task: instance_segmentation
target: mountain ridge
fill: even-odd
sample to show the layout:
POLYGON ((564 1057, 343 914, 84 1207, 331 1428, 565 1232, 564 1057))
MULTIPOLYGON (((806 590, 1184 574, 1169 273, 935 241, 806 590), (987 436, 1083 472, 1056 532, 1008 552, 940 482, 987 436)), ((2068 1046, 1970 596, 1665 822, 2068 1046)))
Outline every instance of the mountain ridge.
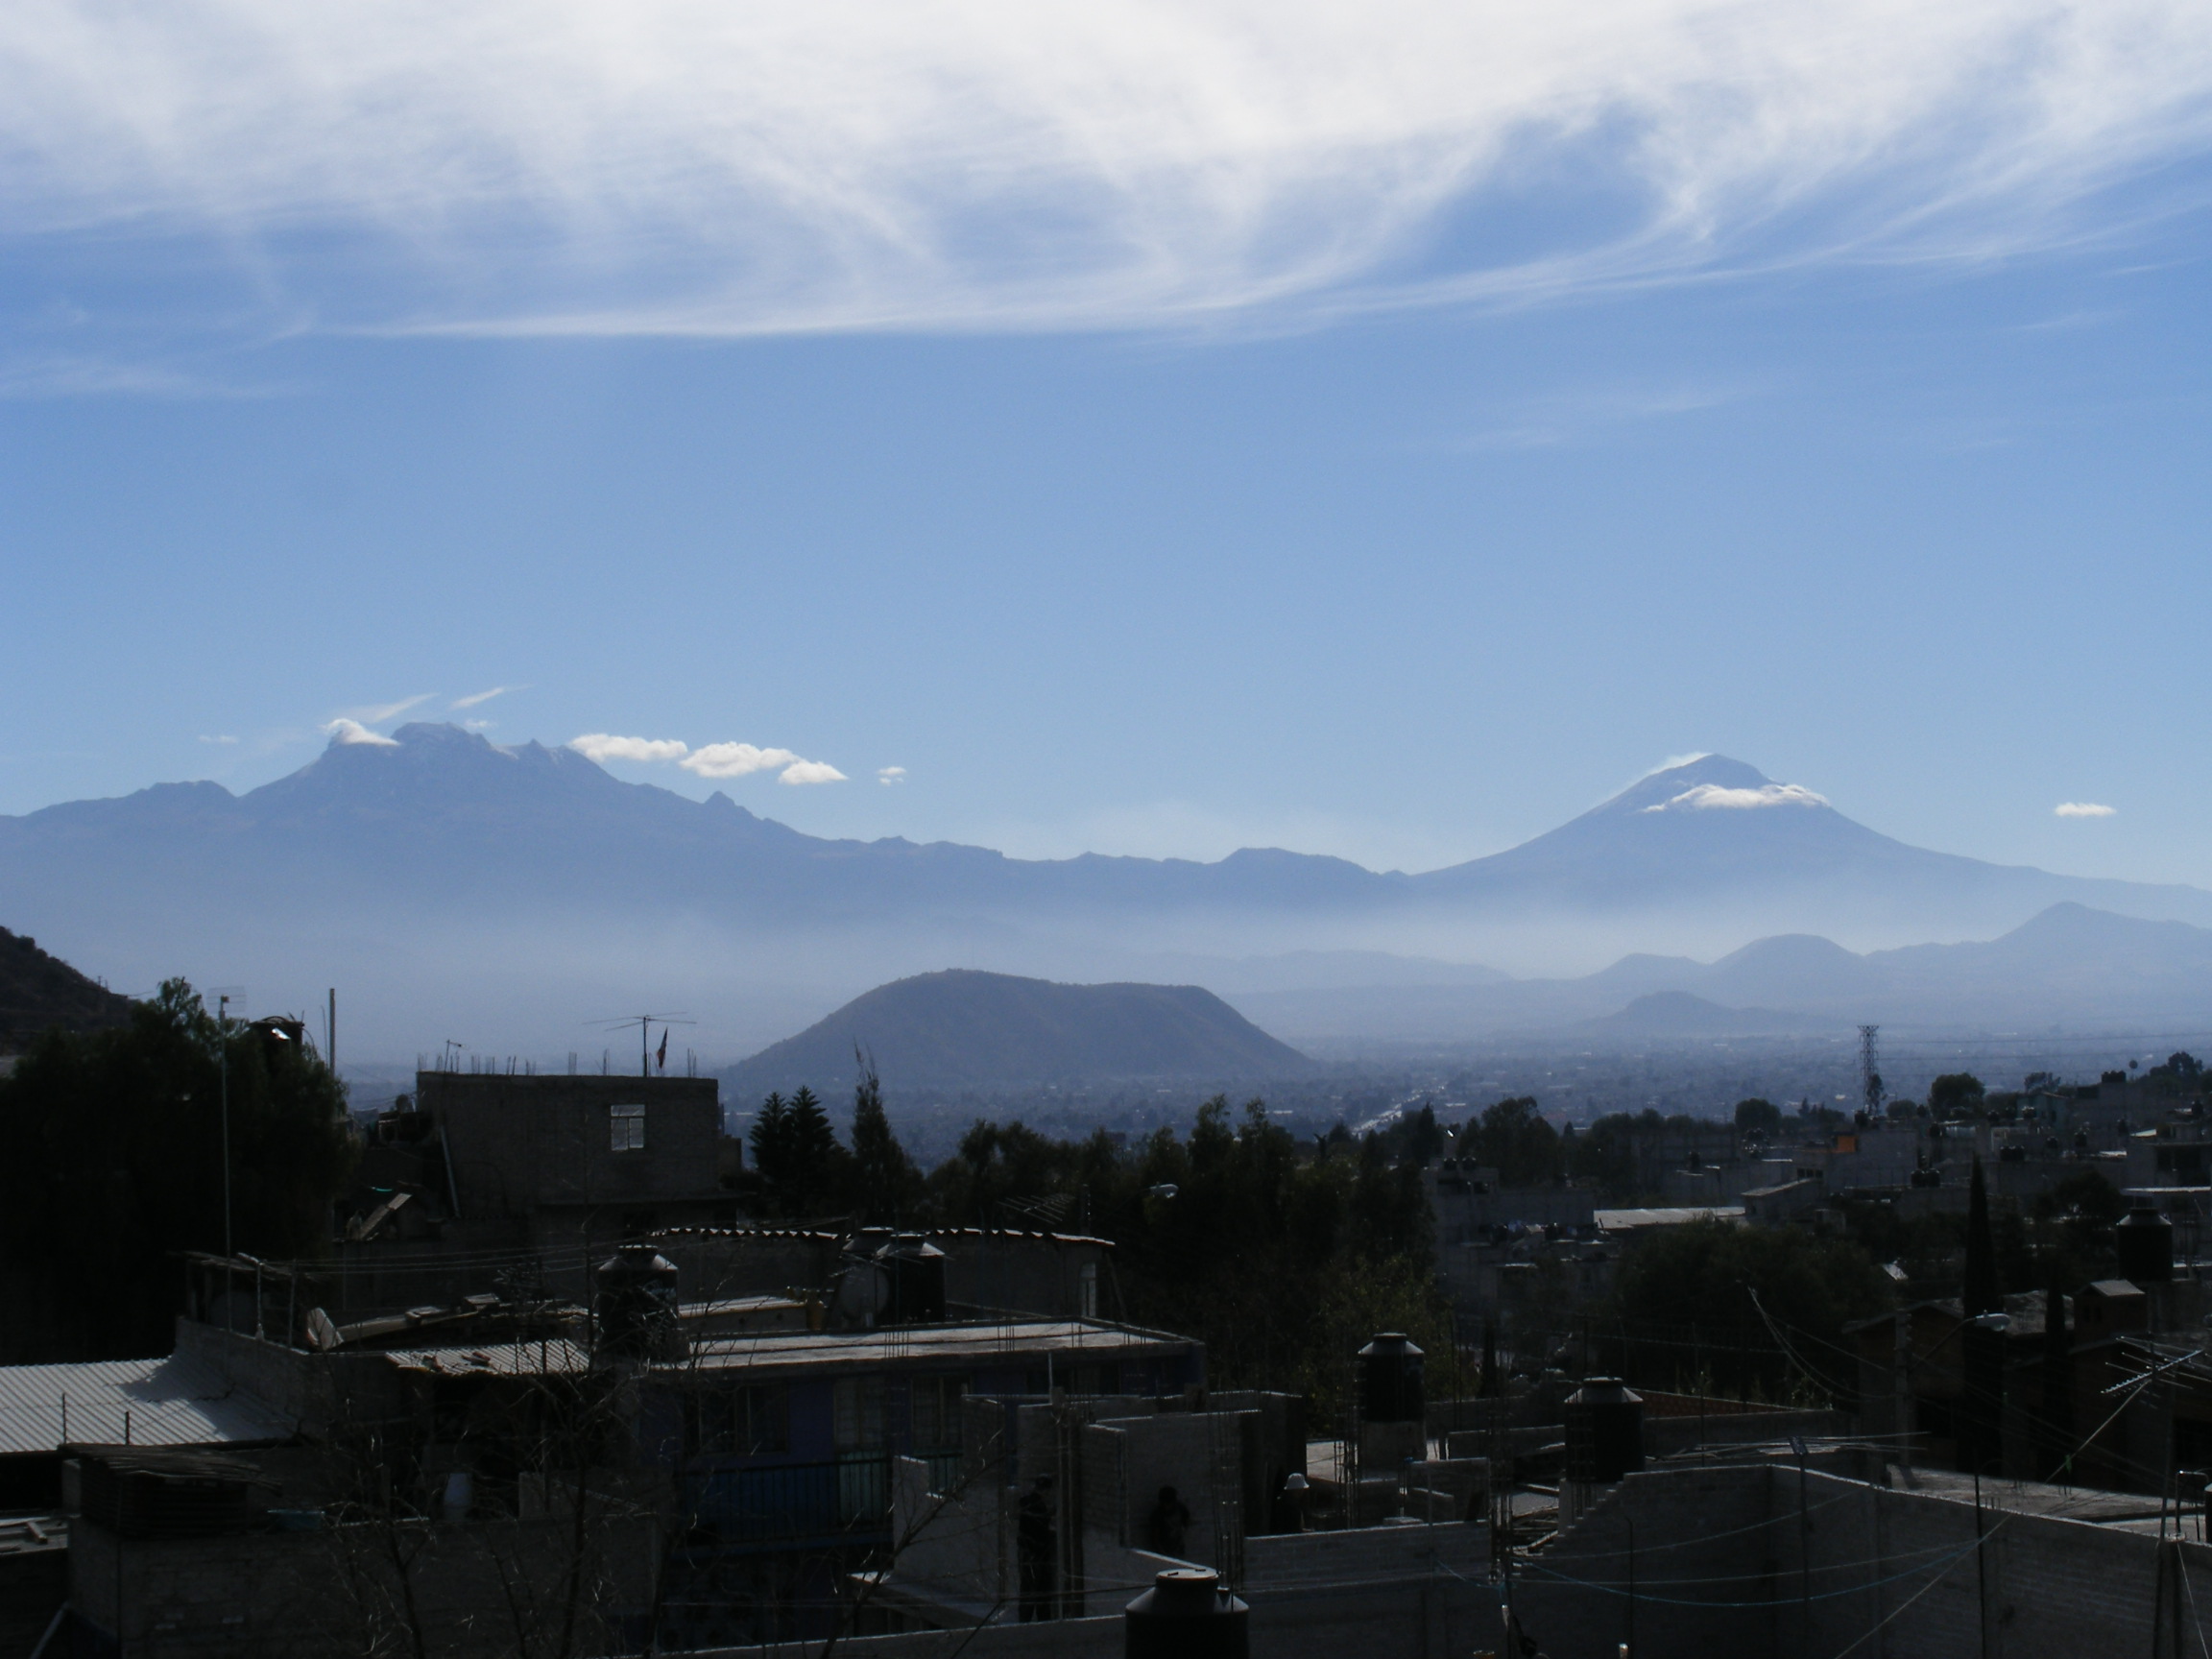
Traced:
MULTIPOLYGON (((1301 972, 1337 987, 1383 979, 1442 994, 1503 968, 1527 977, 1604 963, 1622 990, 1691 989, 1662 956, 1715 958, 1756 944, 1768 958, 1720 973, 1719 982, 1782 971, 1772 936, 1809 934, 1854 951, 1999 937, 2062 902, 2155 920, 2212 923, 2212 892, 2074 878, 1913 849, 1854 823, 1813 791, 1715 755, 1666 769, 1506 853, 1411 875, 1282 849, 1247 848, 1214 862, 1097 855, 1032 861, 956 842, 817 838, 748 810, 719 790, 703 802, 613 776, 574 751, 533 743, 503 747, 451 726, 415 722, 373 742, 335 742, 300 770, 237 796, 214 783, 169 784, 0 820, 0 913, 42 936, 68 939, 71 954, 117 982, 149 984, 175 972, 266 986, 276 999, 304 1006, 336 981, 366 1002, 358 1036, 406 1052, 430 1026, 466 1024, 474 1041, 560 1049, 581 1022, 629 1007, 702 1004, 701 1041, 742 1051, 819 1016, 871 984, 955 964, 1022 976, 1092 981, 1183 977, 1182 961, 1281 988, 1301 972)), ((1809 956, 1783 974, 1820 977, 1809 956)))

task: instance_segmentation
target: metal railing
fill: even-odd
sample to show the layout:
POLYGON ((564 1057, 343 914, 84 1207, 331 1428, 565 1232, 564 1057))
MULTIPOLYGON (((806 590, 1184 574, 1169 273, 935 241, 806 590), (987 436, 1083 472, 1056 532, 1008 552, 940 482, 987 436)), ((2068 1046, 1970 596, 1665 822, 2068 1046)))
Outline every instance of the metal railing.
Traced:
POLYGON ((889 1522, 889 1456, 871 1454, 825 1462, 695 1472, 685 1478, 685 1507, 696 1525, 729 1538, 754 1540, 829 1536, 841 1533, 880 1531, 889 1522))

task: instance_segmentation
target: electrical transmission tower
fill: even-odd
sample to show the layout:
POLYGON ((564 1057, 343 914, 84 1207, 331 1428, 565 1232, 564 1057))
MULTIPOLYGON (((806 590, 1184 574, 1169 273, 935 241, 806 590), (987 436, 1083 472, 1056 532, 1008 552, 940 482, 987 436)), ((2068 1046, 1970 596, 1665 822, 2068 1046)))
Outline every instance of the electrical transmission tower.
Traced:
POLYGON ((1870 1117, 1879 1118, 1883 1109, 1884 1088, 1878 1062, 1878 1040, 1879 1026, 1875 1024, 1861 1024, 1859 1029, 1863 1100, 1864 1109, 1870 1117))

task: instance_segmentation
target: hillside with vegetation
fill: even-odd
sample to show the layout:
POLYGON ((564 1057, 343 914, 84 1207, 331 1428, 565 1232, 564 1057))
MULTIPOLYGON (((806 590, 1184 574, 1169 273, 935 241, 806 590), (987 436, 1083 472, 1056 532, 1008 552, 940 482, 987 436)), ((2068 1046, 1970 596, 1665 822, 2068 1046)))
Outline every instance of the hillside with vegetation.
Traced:
POLYGON ((41 1033, 56 1025, 73 1032, 119 1026, 129 1019, 132 1002, 40 949, 33 938, 0 928, 0 1055, 19 1053, 41 1033))
POLYGON ((857 1052, 872 1056, 877 1070, 902 1087, 919 1084, 981 1086, 1104 1078, 1176 1078, 1212 1082, 1298 1075, 1312 1070, 1307 1057, 1264 1032, 1214 994, 1197 986, 1129 983, 1071 984, 970 970, 950 970, 899 979, 858 997, 807 1029, 733 1067, 725 1076, 738 1098, 810 1083, 841 1088, 857 1079, 857 1052))

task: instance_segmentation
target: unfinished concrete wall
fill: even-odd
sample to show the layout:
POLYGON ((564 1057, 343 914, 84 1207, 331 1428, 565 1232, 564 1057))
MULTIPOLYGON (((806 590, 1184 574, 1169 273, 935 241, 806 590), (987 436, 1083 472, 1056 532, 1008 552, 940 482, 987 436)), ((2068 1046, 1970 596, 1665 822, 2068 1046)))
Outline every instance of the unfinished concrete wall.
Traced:
POLYGON ((651 1605, 658 1534, 649 1516, 596 1521, 581 1558, 571 1552, 566 1521, 469 1523, 449 1527, 359 1525, 308 1532, 236 1532, 180 1539, 127 1540, 82 1517, 71 1520, 70 1599, 77 1617, 110 1647, 133 1655, 218 1652, 234 1659, 357 1654, 380 1635, 396 1651, 412 1649, 418 1629, 426 1652, 455 1656, 514 1647, 537 1651, 573 1610, 587 1632, 584 1652, 622 1651, 634 1644, 651 1605), (566 1584, 570 1565, 578 1566, 573 1602, 566 1584))
MULTIPOLYGON (((1440 1572, 1422 1577, 1341 1586, 1287 1587, 1247 1598, 1251 1604, 1251 1651, 1259 1659, 1465 1659, 1470 1652, 1502 1648, 1496 1593, 1485 1583, 1466 1583, 1440 1572)), ((841 1659, 1118 1659, 1123 1651, 1124 1623, 1118 1612, 1026 1625, 1001 1618, 981 1626, 841 1640, 836 1647, 841 1659)), ((819 1649, 793 1645, 715 1650, 697 1659, 788 1659, 819 1649)))
POLYGON ((1526 1631, 1551 1659, 1616 1659, 1620 1643, 1628 1642, 1636 1659, 1701 1659, 1719 1654, 1747 1659, 1773 1654, 1772 1512, 1767 1469, 1749 1465, 1631 1475, 1591 1508, 1542 1558, 1517 1568, 1511 1598, 1526 1631))
POLYGON ((1780 1526, 1775 1528, 1778 1649, 1790 1659, 1831 1659, 1845 1652, 1873 1659, 2058 1659, 2113 1652, 2140 1652, 2161 1659, 2200 1648, 2200 1614, 2212 1611, 2212 1547, 2107 1526, 1986 1507, 1978 1515, 1971 1500, 1809 1477, 1804 1506, 1810 1514, 1806 1551, 1798 1548, 1795 1476, 1773 1474, 1780 1526), (1787 1604, 1791 1593, 1810 1593, 1796 1606, 1787 1604))

